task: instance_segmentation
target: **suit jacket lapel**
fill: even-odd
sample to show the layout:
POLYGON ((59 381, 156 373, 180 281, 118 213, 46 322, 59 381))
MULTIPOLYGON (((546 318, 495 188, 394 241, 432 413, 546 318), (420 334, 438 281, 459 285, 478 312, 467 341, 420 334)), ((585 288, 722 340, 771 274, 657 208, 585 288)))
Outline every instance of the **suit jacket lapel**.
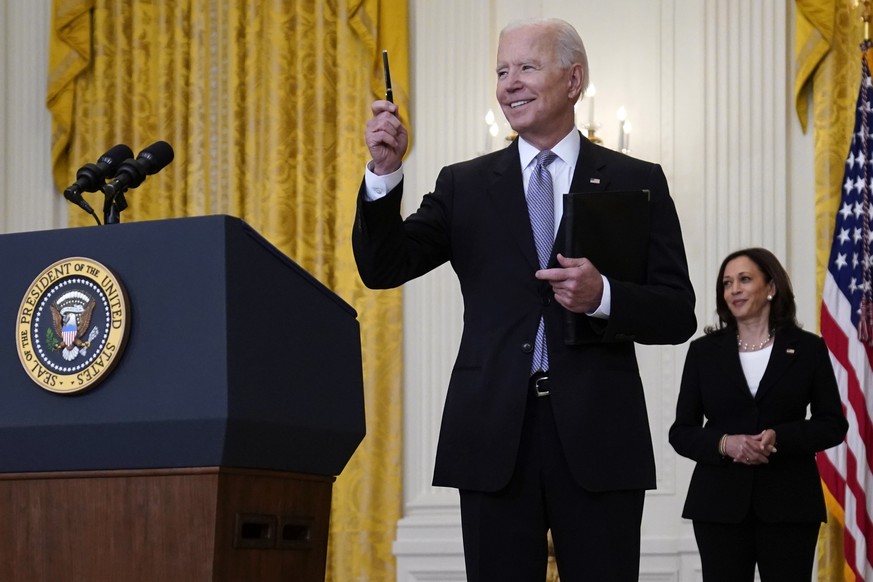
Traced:
POLYGON ((722 368, 722 372, 732 386, 737 386, 743 396, 750 399, 752 396, 740 361, 735 334, 730 329, 725 329, 718 333, 716 350, 718 350, 718 355, 717 360, 722 368))
POLYGON ((505 222, 508 232, 517 233, 513 238, 517 242, 521 252, 534 270, 540 269, 524 192, 522 174, 518 151, 517 140, 504 149, 492 165, 492 173, 488 187, 488 192, 491 197, 496 216, 505 222))
MULTIPOLYGON (((493 176, 488 189, 498 216, 505 221, 510 232, 520 233, 515 239, 525 257, 534 269, 538 269, 539 265, 524 192, 517 140, 502 151, 492 166, 493 176)), ((608 186, 610 180, 601 172, 605 165, 597 147, 583 136, 580 142, 580 150, 570 188, 570 192, 601 191, 608 186)), ((563 220, 561 220, 553 247, 549 265, 556 266, 556 254, 563 249, 563 220)))
POLYGON ((786 373, 797 357, 803 357, 803 354, 797 354, 797 337, 790 328, 776 334, 767 367, 759 385, 755 400, 761 400, 786 373))
MULTIPOLYGON (((603 160, 598 147, 581 135, 580 149, 570 187, 570 193, 598 191, 604 190, 609 184, 608 178, 602 171, 606 164, 603 160)), ((565 225, 562 217, 555 240, 550 265, 556 264, 556 256, 558 252, 563 252, 564 246, 564 237, 565 225)))
POLYGON ((600 191, 604 190, 608 185, 609 180, 602 172, 606 164, 601 155, 598 147, 583 136, 580 142, 580 150, 571 184, 571 192, 600 191))
MULTIPOLYGON (((755 401, 760 401, 773 388, 789 369, 798 355, 796 354, 797 335, 790 329, 776 334, 772 351, 764 374, 754 397, 755 401)), ((731 383, 740 387, 744 395, 751 397, 747 381, 740 362, 735 335, 726 330, 721 332, 718 338, 718 349, 721 355, 719 359, 723 365, 723 372, 730 379, 731 383)))

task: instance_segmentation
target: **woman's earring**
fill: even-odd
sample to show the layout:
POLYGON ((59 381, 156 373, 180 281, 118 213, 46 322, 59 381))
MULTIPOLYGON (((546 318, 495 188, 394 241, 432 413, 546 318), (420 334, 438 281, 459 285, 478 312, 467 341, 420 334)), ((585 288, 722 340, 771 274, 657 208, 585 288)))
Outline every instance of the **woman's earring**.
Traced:
POLYGON ((767 300, 768 302, 772 301, 773 297, 773 295, 769 294, 767 296, 767 300))

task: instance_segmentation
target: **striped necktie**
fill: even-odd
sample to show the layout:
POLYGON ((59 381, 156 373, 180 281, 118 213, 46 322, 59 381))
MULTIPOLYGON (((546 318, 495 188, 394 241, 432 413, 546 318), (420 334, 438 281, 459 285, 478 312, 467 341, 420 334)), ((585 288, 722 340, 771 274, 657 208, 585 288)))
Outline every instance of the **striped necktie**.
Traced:
MULTIPOLYGON (((529 216, 537 251, 540 268, 547 268, 554 240, 554 199, 552 178, 547 168, 558 156, 550 150, 543 150, 536 156, 536 163, 528 183, 527 198, 529 216)), ((549 364, 544 325, 544 321, 541 317, 535 340, 533 361, 531 371, 548 370, 549 364)))

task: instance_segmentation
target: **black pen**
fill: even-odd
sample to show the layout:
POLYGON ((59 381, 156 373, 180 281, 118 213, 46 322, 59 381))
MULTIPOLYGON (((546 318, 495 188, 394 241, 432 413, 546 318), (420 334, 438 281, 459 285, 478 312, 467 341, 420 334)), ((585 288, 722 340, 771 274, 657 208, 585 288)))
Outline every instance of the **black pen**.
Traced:
POLYGON ((386 100, 393 103, 393 94, 390 76, 390 72, 388 58, 388 54, 387 50, 383 49, 382 54, 383 65, 384 71, 386 91, 386 100))

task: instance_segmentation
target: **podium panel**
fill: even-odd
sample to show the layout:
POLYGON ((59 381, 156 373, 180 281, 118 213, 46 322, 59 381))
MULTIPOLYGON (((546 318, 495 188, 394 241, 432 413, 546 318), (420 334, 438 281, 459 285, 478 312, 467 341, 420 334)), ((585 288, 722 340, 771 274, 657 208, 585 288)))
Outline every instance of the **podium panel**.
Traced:
MULTIPOLYGON (((365 434, 360 335, 355 311, 238 218, 211 216, 0 236, 5 279, 0 291, 0 383, 4 397, 0 415, 0 581, 129 581, 244 582, 324 579, 331 487, 365 434), (43 388, 19 360, 22 337, 35 344, 22 319, 33 284, 46 269, 75 256, 109 269, 127 293, 127 345, 109 372, 85 392, 61 393, 43 388)), ((55 319, 39 331, 53 338, 46 351, 66 346, 64 356, 76 357, 69 334, 77 327, 69 304, 63 318, 59 299, 40 299, 55 319)))
POLYGON ((269 582, 283 580, 310 582, 324 579, 332 478, 285 473, 207 468, 199 469, 64 473, 0 474, 0 514, 8 517, 0 522, 0 580, 12 582, 176 582, 269 582))
POLYGON ((365 434, 359 326, 354 310, 240 220, 221 215, 0 236, 5 278, 0 297, 0 329, 7 329, 5 349, 0 349, 0 372, 5 401, 0 410, 0 472, 66 471, 214 466, 255 468, 333 476, 339 474, 365 434), (91 390, 77 395, 58 395, 39 388, 27 375, 17 356, 13 331, 18 308, 29 285, 46 266, 71 255, 93 258, 112 270, 128 291, 131 321, 127 347, 110 376, 91 390))

